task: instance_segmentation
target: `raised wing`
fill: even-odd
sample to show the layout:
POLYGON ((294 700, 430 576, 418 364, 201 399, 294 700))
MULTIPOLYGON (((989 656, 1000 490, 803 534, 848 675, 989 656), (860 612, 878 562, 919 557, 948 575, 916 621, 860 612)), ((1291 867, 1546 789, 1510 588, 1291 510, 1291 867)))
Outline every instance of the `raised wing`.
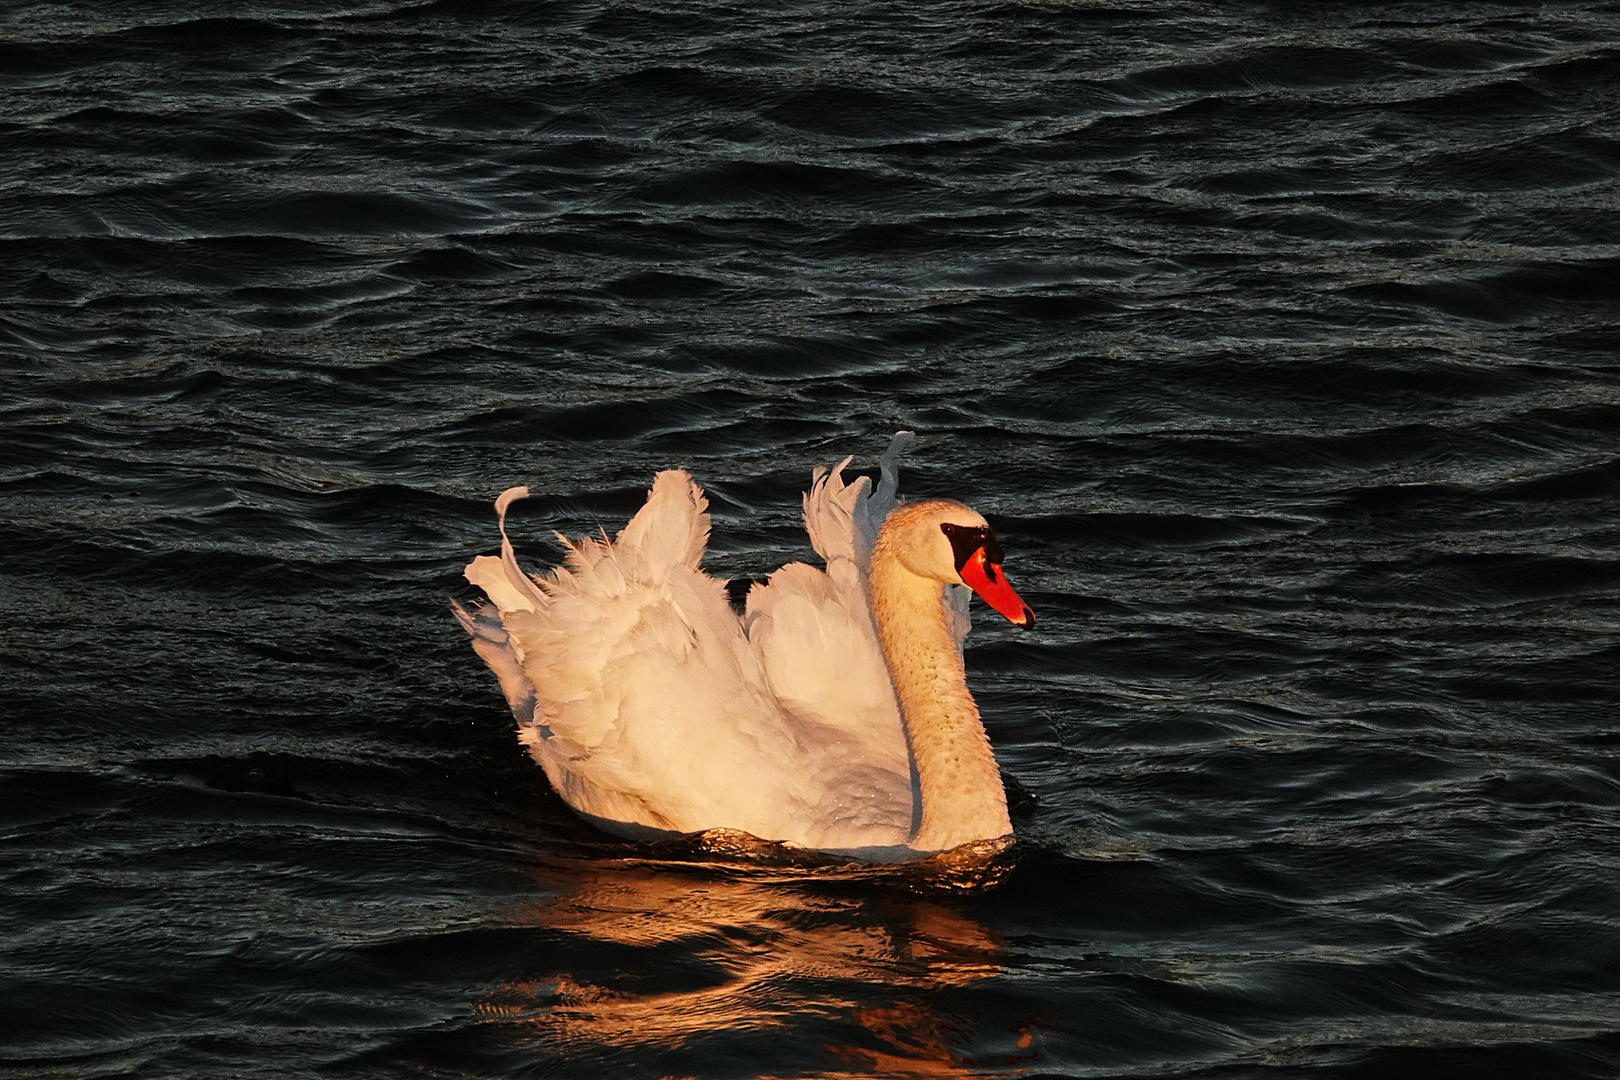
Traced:
POLYGON ((788 736, 754 653, 725 597, 723 584, 698 568, 709 527, 705 498, 683 471, 660 472, 645 505, 613 542, 589 538, 569 544, 566 564, 535 580, 522 572, 503 537, 502 558, 481 557, 468 566, 467 578, 484 590, 498 609, 498 630, 486 610, 464 618, 479 650, 501 679, 509 701, 530 703, 526 714, 515 707, 521 737, 561 795, 581 812, 624 834, 702 829, 723 821, 752 822, 776 793, 733 779, 758 776, 761 759, 779 760, 789 753, 788 736))
POLYGON ((750 591, 745 623, 773 695, 802 725, 823 731, 826 744, 844 749, 845 768, 862 773, 865 795, 850 802, 850 811, 907 834, 914 811, 908 750, 898 707, 869 610, 865 579, 867 564, 878 527, 895 502, 898 458, 912 438, 908 432, 899 434, 881 460, 883 475, 876 493, 868 494, 869 481, 865 476, 845 485, 841 473, 849 458, 830 469, 818 468, 804 500, 806 530, 826 565, 824 572, 802 563, 790 564, 750 591))

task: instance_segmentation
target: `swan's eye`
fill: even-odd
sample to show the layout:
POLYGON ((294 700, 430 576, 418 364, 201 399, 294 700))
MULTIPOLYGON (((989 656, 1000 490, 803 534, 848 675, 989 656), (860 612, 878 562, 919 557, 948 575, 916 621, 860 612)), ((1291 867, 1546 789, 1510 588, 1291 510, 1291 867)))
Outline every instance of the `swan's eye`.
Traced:
POLYGON ((999 565, 1002 561, 1002 551, 988 527, 959 525, 952 523, 941 523, 940 528, 952 545, 955 567, 959 573, 974 555, 981 552, 987 564, 999 565))

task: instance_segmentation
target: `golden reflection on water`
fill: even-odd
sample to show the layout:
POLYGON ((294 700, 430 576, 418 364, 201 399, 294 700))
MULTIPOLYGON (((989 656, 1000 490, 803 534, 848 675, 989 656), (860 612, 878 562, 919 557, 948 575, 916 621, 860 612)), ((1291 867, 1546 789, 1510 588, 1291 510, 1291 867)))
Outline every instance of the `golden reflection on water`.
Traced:
MULTIPOLYGON (((649 1053, 679 1049, 716 1032, 739 1033, 756 1046, 760 1035, 783 1037, 773 1045, 804 1048, 802 1068, 781 1070, 761 1061, 760 1075, 981 1076, 963 1050, 974 1028, 970 1017, 942 1013, 929 1005, 936 992, 966 987, 999 974, 1001 947, 997 935, 962 911, 950 899, 865 884, 880 871, 804 871, 729 865, 616 861, 551 867, 541 873, 554 897, 520 914, 519 922, 579 939, 581 950, 559 949, 562 954, 621 954, 624 946, 647 951, 648 966, 663 972, 617 970, 614 962, 600 959, 503 986, 474 1005, 488 1019, 522 1026, 521 1040, 544 1057, 586 1062, 614 1048, 649 1053)), ((994 1040, 1017 1057, 1033 1037, 1016 1031, 994 1040)), ((993 1062, 1002 1076, 1012 1061, 1003 1054, 993 1062)))

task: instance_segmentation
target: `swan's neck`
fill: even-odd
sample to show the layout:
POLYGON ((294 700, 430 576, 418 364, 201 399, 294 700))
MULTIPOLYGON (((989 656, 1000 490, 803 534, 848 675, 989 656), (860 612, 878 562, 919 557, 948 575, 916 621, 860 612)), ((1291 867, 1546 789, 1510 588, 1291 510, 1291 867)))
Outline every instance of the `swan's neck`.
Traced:
POLYGON ((942 583, 911 573, 880 542, 872 557, 870 578, 871 604, 878 635, 900 706, 920 790, 920 818, 910 846, 919 851, 943 851, 971 841, 999 838, 1012 832, 999 772, 976 706, 967 687, 963 665, 947 617, 942 583))

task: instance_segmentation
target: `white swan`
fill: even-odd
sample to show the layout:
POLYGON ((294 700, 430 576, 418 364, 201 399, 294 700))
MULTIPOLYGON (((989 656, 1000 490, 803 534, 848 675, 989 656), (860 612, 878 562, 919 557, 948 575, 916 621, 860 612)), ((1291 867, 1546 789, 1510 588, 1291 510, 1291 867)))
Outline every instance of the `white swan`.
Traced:
POLYGON ((533 579, 519 568, 505 530, 506 508, 528 489, 508 488, 497 501, 502 555, 474 558, 465 575, 492 603, 455 611, 478 652, 493 669, 518 720, 519 736, 560 794, 581 816, 615 835, 641 840, 727 827, 769 840, 877 861, 905 860, 1011 834, 1002 782, 965 677, 960 647, 967 628, 967 585, 1013 623, 1029 628, 1035 618, 1001 573, 1002 553, 982 516, 949 500, 896 504, 896 460, 911 436, 901 432, 881 460, 882 479, 874 492, 864 476, 846 486, 839 467, 817 469, 803 505, 806 528, 827 569, 792 562, 750 589, 741 619, 728 604, 724 584, 699 569, 710 527, 706 498, 684 470, 659 472, 646 503, 614 541, 588 538, 570 544, 567 565, 533 579))

